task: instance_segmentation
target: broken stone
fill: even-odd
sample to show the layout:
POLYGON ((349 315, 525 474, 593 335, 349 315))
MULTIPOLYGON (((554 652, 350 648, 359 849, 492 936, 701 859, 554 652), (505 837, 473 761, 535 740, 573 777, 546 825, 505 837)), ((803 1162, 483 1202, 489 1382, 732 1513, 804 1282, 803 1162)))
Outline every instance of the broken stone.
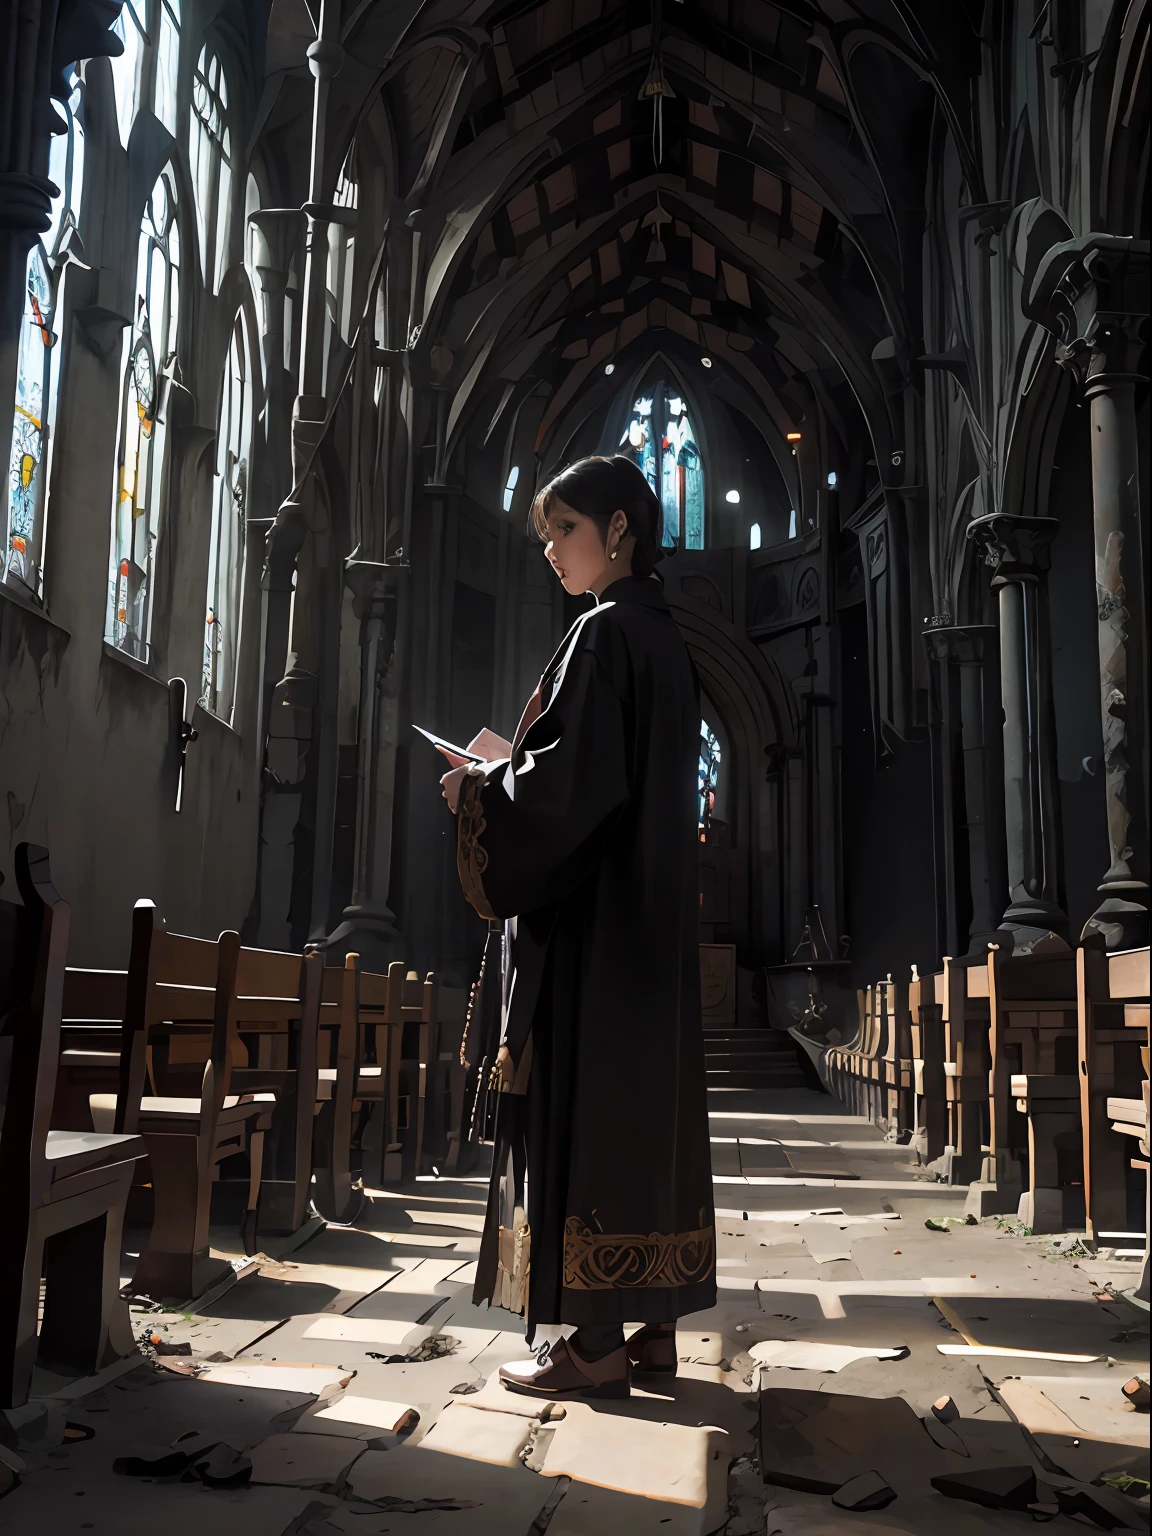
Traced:
POLYGON ((233 1489, 245 1486, 251 1481, 253 1468, 250 1458, 241 1455, 231 1447, 221 1443, 213 1447, 206 1457, 196 1460, 191 1470, 205 1486, 211 1489, 233 1489))
POLYGON ((1097 1486, 1080 1485, 1076 1486, 1056 1486, 1055 1495, 1060 1512, 1068 1516, 1083 1516, 1104 1530, 1126 1530, 1147 1528, 1149 1519, 1148 1507, 1130 1496, 1097 1486))
POLYGON ((951 1396, 946 1395, 937 1399, 932 1405, 932 1414, 943 1424, 952 1424, 959 1416, 959 1410, 951 1396))
POLYGON ((1150 1404, 1150 1389, 1149 1382, 1138 1376, 1133 1376, 1121 1389, 1124 1396, 1133 1409, 1139 1412, 1148 1413, 1150 1404))
POLYGON ((897 1495, 877 1472, 870 1471, 852 1478, 832 1495, 832 1503, 840 1508, 858 1511, 869 1511, 883 1508, 894 1501, 897 1495))
POLYGON ((186 1470, 193 1459, 193 1453, 178 1450, 152 1456, 140 1456, 120 1457, 113 1460, 112 1472, 117 1476, 158 1478, 177 1477, 186 1470))
POLYGON ((942 1475, 931 1479, 932 1487, 946 1496, 973 1502, 987 1508, 1025 1510, 1029 1504, 1037 1502, 1037 1483, 1033 1466, 1009 1466, 942 1475))
POLYGON ((932 1413, 925 1416, 922 1422, 935 1444, 942 1449, 967 1458, 969 1452, 963 1440, 953 1427, 937 1418, 932 1413))

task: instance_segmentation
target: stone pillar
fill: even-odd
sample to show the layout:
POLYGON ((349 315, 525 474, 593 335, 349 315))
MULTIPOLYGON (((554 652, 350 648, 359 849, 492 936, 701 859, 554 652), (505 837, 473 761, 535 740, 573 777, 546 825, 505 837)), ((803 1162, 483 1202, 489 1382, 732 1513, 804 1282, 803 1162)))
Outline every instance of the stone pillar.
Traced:
POLYGON ((1146 549, 1142 549, 1141 473, 1135 404, 1136 385, 1146 382, 1139 365, 1149 338, 1149 244, 1145 241, 1094 233, 1053 248, 1038 270, 1028 297, 1027 311, 1058 336, 1057 360, 1077 374, 1089 402, 1101 709, 1109 864, 1099 887, 1100 902, 1083 933, 1101 932, 1110 951, 1141 946, 1149 942, 1148 898, 1149 880, 1147 640, 1145 570, 1146 549))
MULTIPOLYGON (((950 881, 968 883, 970 912, 965 953, 983 953, 998 924, 1005 905, 1003 890, 1003 795, 999 745, 995 738, 1000 729, 1000 704, 995 625, 955 625, 947 618, 924 631, 929 653, 941 666, 941 703, 945 765, 952 788, 946 796, 945 817, 953 843, 962 826, 967 850, 956 850, 948 867, 950 881), (961 761, 956 760, 957 735, 961 761)), ((963 941, 960 914, 952 919, 951 908, 958 905, 958 890, 951 899, 948 953, 957 953, 963 941)))
POLYGON ((1030 952, 1037 947, 1066 948, 1067 918, 1061 903, 1060 839, 1046 577, 1050 562, 1050 544, 1059 524, 1054 518, 995 513, 972 521, 968 529, 995 573, 991 583, 998 594, 1004 769, 1005 834, 1009 900, 998 927, 1009 934, 1015 951, 1030 952))
POLYGON ((356 843, 352 898, 342 915, 342 922, 324 944, 324 949, 356 950, 364 969, 383 972, 391 961, 402 957, 402 942, 387 900, 390 877, 395 775, 396 728, 394 690, 388 687, 394 652, 396 591, 407 566, 352 559, 346 563, 346 579, 354 594, 354 610, 360 622, 360 696, 358 718, 356 843))

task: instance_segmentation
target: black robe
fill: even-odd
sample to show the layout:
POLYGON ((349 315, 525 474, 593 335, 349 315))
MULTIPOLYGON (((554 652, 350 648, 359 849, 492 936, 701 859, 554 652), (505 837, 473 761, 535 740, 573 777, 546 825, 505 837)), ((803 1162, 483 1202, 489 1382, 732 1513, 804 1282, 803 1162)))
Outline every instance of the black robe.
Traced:
POLYGON ((466 896, 484 917, 505 919, 503 1037, 517 1070, 514 1091, 499 1095, 493 1175, 475 1297, 527 1312, 528 1325, 669 1321, 715 1302, 715 1240, 701 1016, 698 940, 698 692, 687 648, 656 580, 628 577, 615 582, 569 632, 525 714, 511 758, 465 776, 458 815, 458 867, 466 896))

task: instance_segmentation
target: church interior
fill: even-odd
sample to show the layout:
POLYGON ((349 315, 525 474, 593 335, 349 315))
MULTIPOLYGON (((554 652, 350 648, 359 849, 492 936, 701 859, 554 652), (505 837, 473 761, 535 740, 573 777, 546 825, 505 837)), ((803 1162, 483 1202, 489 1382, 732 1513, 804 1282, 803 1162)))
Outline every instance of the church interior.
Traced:
POLYGON ((0 871, 0 1529, 125 1536, 215 1525, 221 1536, 640 1533, 835 1536, 856 1524, 894 1536, 1148 1527, 1149 807, 1148 703, 1149 0, 0 0, 0 397, 11 423, 0 596, 0 776, 9 828, 0 871), (699 678, 699 950, 719 1283, 717 1307, 679 1321, 676 1382, 610 1404, 502 1405, 495 1368, 524 1333, 512 1312, 471 1302, 487 1180, 470 1012, 488 928, 462 898, 442 759, 415 726, 463 744, 486 726, 509 739, 551 656, 591 602, 560 587, 530 521, 535 495, 585 455, 631 458, 661 503, 664 593, 699 678))

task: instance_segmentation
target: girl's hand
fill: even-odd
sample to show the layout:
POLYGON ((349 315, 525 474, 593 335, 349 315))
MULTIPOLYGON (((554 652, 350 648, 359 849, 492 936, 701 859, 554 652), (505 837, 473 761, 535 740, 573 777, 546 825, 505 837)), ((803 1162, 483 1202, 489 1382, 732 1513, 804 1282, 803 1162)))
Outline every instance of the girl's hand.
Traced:
POLYGON ((453 768, 441 778, 442 793, 453 814, 457 813, 462 782, 468 771, 470 765, 464 764, 453 768))

